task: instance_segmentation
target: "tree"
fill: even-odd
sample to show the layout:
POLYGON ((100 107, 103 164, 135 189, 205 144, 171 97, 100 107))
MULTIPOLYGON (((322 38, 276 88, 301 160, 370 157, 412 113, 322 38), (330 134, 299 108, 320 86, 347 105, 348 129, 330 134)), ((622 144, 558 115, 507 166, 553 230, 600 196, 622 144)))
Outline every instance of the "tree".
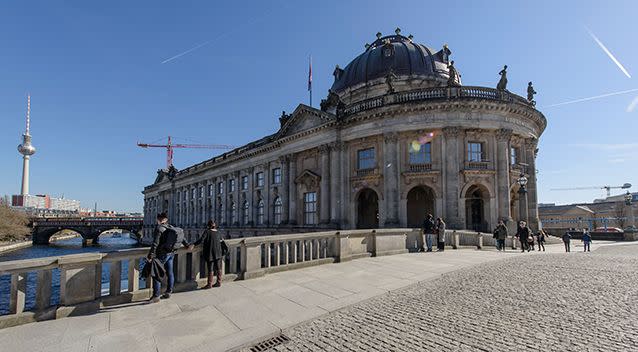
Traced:
POLYGON ((32 232, 28 226, 29 220, 26 214, 19 212, 11 208, 4 204, 0 204, 0 241, 7 241, 24 240, 32 232))
POLYGON ((626 213, 625 209, 626 207, 624 203, 625 202, 618 202, 614 205, 613 212, 613 213, 616 218, 616 222, 622 230, 625 228, 626 218, 626 213))

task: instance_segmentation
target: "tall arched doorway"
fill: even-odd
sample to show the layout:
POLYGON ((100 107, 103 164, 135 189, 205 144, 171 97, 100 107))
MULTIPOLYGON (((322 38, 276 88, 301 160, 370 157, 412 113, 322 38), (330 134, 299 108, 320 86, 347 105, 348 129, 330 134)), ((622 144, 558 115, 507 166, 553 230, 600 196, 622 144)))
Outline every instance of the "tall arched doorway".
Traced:
POLYGON ((466 227, 472 230, 485 232, 489 231, 488 227, 489 211, 489 192, 483 186, 473 185, 467 191, 465 196, 466 216, 466 227))
POLYGON ((357 198, 357 228, 378 228, 379 222, 379 216, 378 197, 376 192, 370 188, 366 188, 360 192, 357 198))
POLYGON ((424 220, 427 214, 433 214, 436 218, 435 209, 435 198, 433 190, 431 188, 424 186, 416 186, 409 191, 407 195, 407 226, 413 228, 421 227, 424 220))

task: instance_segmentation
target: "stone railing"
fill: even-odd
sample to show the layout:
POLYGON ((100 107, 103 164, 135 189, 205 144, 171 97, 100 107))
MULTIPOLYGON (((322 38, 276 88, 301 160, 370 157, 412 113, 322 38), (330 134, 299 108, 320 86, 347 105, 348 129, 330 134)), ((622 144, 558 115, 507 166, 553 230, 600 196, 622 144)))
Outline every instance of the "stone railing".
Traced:
POLYGON ((419 172, 427 172, 432 170, 432 165, 431 163, 428 163, 424 164, 410 164, 408 170, 410 172, 418 173, 419 172))
POLYGON ((377 174, 377 172, 375 168, 372 168, 368 169, 360 169, 356 170, 356 176, 358 177, 362 177, 369 176, 377 174))
POLYGON ((460 87, 434 87, 404 92, 400 92, 387 95, 383 97, 378 97, 369 99, 346 106, 343 110, 343 115, 348 116, 363 111, 388 105, 410 102, 449 99, 485 99, 506 102, 511 102, 525 105, 534 108, 526 99, 508 91, 500 91, 492 88, 471 86, 464 86, 460 87))
POLYGON ((491 163, 487 161, 479 161, 481 162, 475 161, 466 161, 465 164, 465 169, 468 170, 488 170, 492 169, 491 167, 491 163))
MULTIPOLYGON (((117 304, 148 299, 151 294, 151 279, 141 281, 140 272, 149 248, 135 248, 106 253, 90 253, 4 262, 0 262, 0 275, 10 275, 9 313, 0 317, 0 328, 36 321, 97 312, 101 308, 117 304), (27 295, 36 295, 33 307, 25 305, 27 295), (28 275, 35 276, 35 280, 27 279, 28 275)), ((419 229, 378 229, 366 230, 329 231, 299 234, 252 237, 226 240, 229 250, 223 265, 224 280, 250 279, 275 272, 328 263, 341 262, 363 257, 399 254, 417 250, 422 246, 423 238, 419 229)), ((175 291, 192 290, 204 284, 205 266, 200 259, 201 247, 196 247, 192 252, 185 248, 176 251, 174 262, 175 278, 175 291)), ((456 248, 460 246, 471 246, 480 248, 484 245, 493 245, 491 234, 484 236, 475 232, 461 231, 446 231, 446 244, 456 248)))

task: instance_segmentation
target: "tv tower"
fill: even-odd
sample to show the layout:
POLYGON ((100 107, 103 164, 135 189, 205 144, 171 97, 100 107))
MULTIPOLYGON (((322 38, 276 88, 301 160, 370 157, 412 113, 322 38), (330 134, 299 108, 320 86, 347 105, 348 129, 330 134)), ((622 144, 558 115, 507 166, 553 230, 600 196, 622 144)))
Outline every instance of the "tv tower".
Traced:
POLYGON ((31 143, 30 126, 30 95, 28 95, 27 100, 26 127, 25 133, 23 135, 23 142, 18 147, 19 153, 23 155, 23 165, 22 186, 21 195, 25 196, 29 194, 29 164, 30 156, 36 152, 35 146, 34 148, 31 143))

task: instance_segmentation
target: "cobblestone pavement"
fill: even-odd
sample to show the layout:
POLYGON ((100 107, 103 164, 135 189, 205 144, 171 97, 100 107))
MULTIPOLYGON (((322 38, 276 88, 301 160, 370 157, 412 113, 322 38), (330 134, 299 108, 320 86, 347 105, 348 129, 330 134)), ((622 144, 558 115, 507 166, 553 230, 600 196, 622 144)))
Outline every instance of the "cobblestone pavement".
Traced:
POLYGON ((638 351, 638 245, 604 247, 589 253, 525 254, 506 260, 478 265, 468 270, 452 272, 432 281, 426 281, 371 299, 290 329, 284 333, 291 338, 291 342, 275 347, 276 351, 638 351))

